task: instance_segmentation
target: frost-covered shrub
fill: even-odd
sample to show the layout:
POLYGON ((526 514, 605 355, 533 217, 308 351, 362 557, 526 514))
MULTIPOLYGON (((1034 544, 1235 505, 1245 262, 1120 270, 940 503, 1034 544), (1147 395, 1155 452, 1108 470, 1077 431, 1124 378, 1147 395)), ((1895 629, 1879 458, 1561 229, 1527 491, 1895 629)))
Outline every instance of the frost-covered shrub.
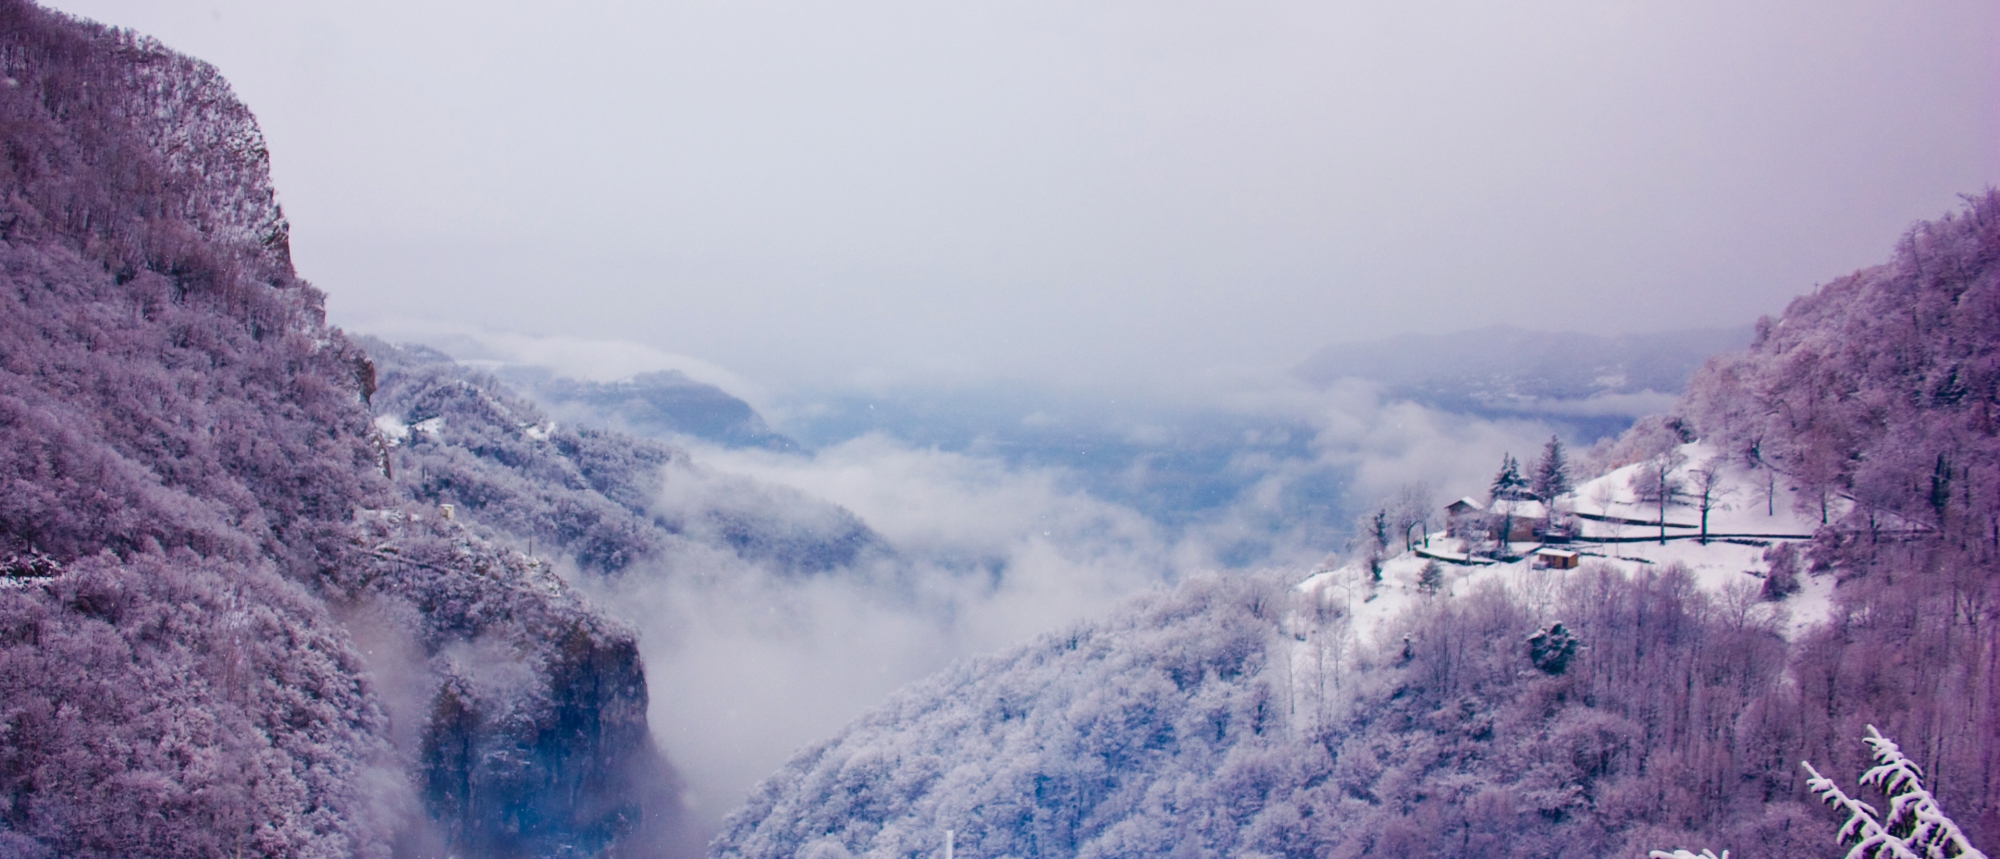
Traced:
POLYGON ((1552 675, 1563 674, 1571 658, 1575 655, 1578 643, 1573 635, 1559 622, 1538 631, 1528 638, 1530 660, 1537 669, 1552 675))
POLYGON ((1797 545, 1788 541, 1779 541, 1764 551, 1764 558, 1769 568, 1759 596, 1770 601, 1780 600, 1800 590, 1801 560, 1797 545))

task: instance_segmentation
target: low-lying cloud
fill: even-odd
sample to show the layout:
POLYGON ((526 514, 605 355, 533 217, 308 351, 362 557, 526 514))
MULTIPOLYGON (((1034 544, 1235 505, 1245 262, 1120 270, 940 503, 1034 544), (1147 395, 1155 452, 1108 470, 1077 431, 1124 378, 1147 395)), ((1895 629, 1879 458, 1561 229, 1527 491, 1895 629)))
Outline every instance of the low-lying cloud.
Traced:
MULTIPOLYGON (((696 454, 710 474, 696 481, 678 472, 668 480, 681 486, 664 502, 686 510, 714 491, 739 504, 747 476, 842 504, 857 513, 895 546, 894 557, 871 557, 854 567, 815 575, 780 571, 713 548, 690 545, 656 570, 634 570, 599 585, 601 602, 640 627, 652 694, 651 718, 656 734, 694 787, 690 810, 713 826, 762 778, 798 750, 829 735, 896 689, 961 657, 990 651, 1104 610, 1132 594, 1176 577, 1189 566, 1158 528, 1131 511, 1064 490, 1049 473, 1010 471, 979 457, 910 448, 871 435, 808 457, 709 449, 696 454)), ((761 504, 785 496, 767 486, 758 495, 761 504)))
POLYGON ((1495 419, 1446 412, 1407 401, 1383 400, 1379 386, 1357 380, 1345 380, 1322 393, 1311 414, 1318 432, 1313 444, 1322 461, 1350 469, 1353 481, 1348 494, 1361 504, 1393 492, 1400 485, 1414 482, 1432 485, 1452 495, 1483 493, 1497 471, 1502 455, 1510 453, 1526 461, 1539 451, 1553 432, 1550 426, 1531 417, 1495 419))

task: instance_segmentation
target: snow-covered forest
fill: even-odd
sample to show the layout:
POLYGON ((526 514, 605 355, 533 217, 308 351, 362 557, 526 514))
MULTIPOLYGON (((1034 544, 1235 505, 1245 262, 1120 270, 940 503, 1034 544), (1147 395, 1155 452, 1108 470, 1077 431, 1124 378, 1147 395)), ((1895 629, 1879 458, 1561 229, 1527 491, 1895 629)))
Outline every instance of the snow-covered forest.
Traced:
POLYGON ((322 321, 321 295, 292 272, 285 219, 275 204, 258 127, 213 69, 131 34, 88 25, 12 0, 0 4, 0 104, 7 154, 0 243, 0 655, 0 856, 358 856, 604 852, 649 856, 672 842, 678 779, 654 749, 645 719, 647 694, 633 631, 593 609, 548 568, 392 482, 367 405, 376 372, 363 351, 322 321))
MULTIPOLYGON (((1864 835, 1859 804, 1899 791, 1880 838, 1949 815, 1953 857, 2000 841, 2000 432, 2000 191, 1968 197, 1961 211, 1910 229, 1885 263, 1822 286, 1758 325, 1748 349, 1711 358, 1669 410, 1601 442, 1507 454, 1490 486, 1404 486, 1362 510, 1349 551, 1316 564, 1267 548, 1284 523, 1244 528, 1268 569, 1227 569, 1129 508, 1022 478, 963 506, 1028 538, 939 537, 920 508, 895 522, 784 483, 805 461, 742 400, 679 376, 592 383, 489 374, 438 352, 345 333, 325 323, 324 296, 295 271, 258 124, 214 69, 138 35, 0 1, 0 694, 0 857, 881 856, 960 856, 1636 856, 1687 845, 1755 856, 1833 855, 1864 835), (630 429, 728 438, 728 454, 586 424, 608 410, 630 429)), ((1502 410, 1550 394, 1501 365, 1431 396, 1502 410)), ((1613 348, 1562 383, 1604 396, 1659 396, 1613 348)), ((1264 511, 1312 509, 1317 540, 1337 507, 1316 497, 1264 511)), ((899 452, 912 469, 971 460, 935 449, 899 452)), ((1664 355, 1678 379, 1687 344, 1646 343, 1664 355)), ((1315 487, 1316 471, 1268 493, 1315 487)))

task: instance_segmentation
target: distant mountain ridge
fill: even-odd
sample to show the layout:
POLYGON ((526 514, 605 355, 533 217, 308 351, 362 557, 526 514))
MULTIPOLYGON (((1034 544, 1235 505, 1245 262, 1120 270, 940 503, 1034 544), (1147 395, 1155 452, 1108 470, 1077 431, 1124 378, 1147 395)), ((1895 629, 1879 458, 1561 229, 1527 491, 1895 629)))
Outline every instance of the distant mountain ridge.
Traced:
POLYGON ((1336 344, 1322 349, 1293 370, 1296 377, 1323 387, 1346 377, 1381 383, 1387 395, 1450 411, 1492 416, 1529 414, 1575 425, 1587 435, 1600 436, 1622 431, 1636 417, 1666 409, 1686 387, 1691 377, 1710 357, 1749 347, 1755 330, 1750 326, 1606 336, 1586 333, 1539 331, 1501 325, 1452 333, 1418 333, 1371 341, 1336 344))
POLYGON ((687 436, 731 447, 748 447, 794 452, 800 446, 791 439, 774 432, 750 404, 715 385, 698 381, 677 370, 647 372, 616 382, 598 382, 564 377, 540 367, 500 366, 494 374, 512 384, 560 418, 654 438, 687 436))

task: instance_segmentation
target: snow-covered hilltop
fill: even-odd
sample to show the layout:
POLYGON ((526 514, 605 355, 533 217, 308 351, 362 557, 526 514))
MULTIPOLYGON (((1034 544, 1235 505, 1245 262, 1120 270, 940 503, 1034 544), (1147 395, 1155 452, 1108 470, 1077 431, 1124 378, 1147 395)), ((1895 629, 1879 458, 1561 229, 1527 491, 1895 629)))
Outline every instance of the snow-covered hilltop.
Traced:
POLYGON ((1802 551, 1821 525, 1804 498, 1773 472, 1732 463, 1712 445, 1697 441, 1677 444, 1646 460, 1626 464, 1585 481, 1546 502, 1533 498, 1459 499, 1438 509, 1434 520, 1447 526, 1411 539, 1408 549, 1375 560, 1379 576, 1366 558, 1312 573, 1295 587, 1319 606, 1312 613, 1346 618, 1338 630, 1359 644, 1380 645, 1379 637, 1419 601, 1468 595, 1481 587, 1500 586, 1533 604, 1545 604, 1584 563, 1632 576, 1676 566, 1690 574, 1692 583, 1715 601, 1746 604, 1746 610, 1769 620, 1788 641, 1831 618, 1834 575, 1804 569, 1802 551), (1669 491, 1663 506, 1657 489, 1663 472, 1669 491))

